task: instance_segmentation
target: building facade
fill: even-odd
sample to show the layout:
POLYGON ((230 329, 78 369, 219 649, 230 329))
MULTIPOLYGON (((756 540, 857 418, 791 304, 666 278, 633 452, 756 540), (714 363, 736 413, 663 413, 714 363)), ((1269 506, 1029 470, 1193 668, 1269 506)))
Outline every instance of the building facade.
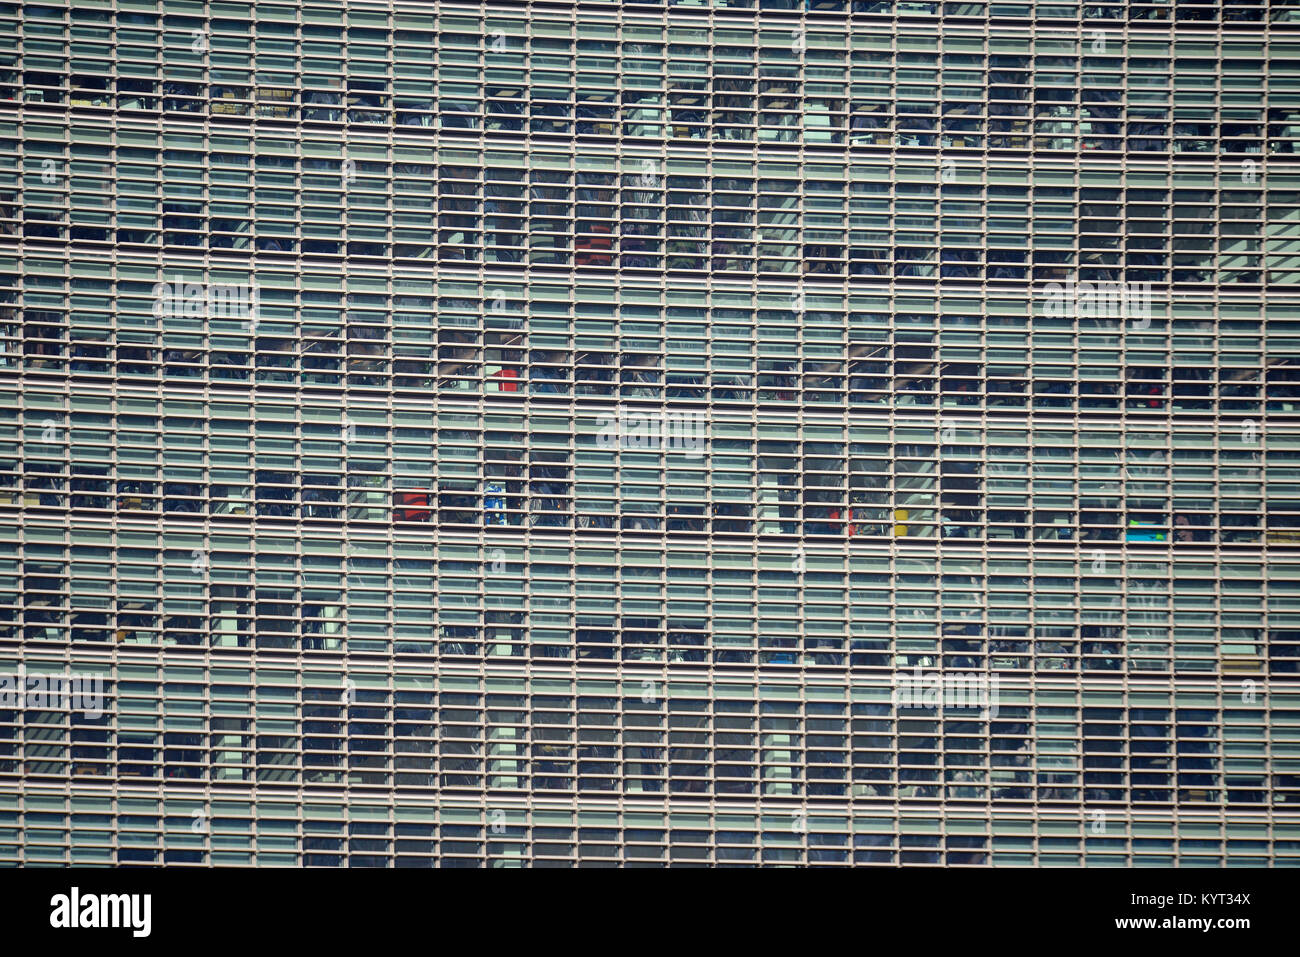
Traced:
POLYGON ((977 3, 841 0, 469 3, 104 1, 0 5, 0 863, 388 866, 544 866, 572 864, 1293 865, 1300 861, 1300 165, 1300 8, 1292 3, 977 3))

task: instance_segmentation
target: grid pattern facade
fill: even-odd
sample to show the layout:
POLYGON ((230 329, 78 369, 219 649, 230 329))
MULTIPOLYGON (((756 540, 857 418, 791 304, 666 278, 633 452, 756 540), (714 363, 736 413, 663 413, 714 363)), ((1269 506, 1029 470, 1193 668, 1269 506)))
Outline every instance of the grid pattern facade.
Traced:
POLYGON ((1300 307, 1300 4, 846 2, 297 4, 109 0, 68 5, 0 3, 0 674, 102 678, 102 712, 0 699, 0 863, 140 863, 382 866, 566 864, 1298 865, 1300 860, 1300 307), (910 672, 994 681, 996 708, 901 705, 897 680, 910 672))

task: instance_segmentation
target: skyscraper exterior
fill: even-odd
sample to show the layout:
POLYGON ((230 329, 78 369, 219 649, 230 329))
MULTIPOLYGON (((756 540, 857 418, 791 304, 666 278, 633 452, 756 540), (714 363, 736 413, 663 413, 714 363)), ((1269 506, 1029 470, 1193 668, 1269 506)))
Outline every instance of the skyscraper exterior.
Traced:
POLYGON ((477 2, 0 2, 0 863, 380 866, 747 865, 1295 865, 1300 859, 1300 8, 1290 3, 985 3, 836 0, 477 2))

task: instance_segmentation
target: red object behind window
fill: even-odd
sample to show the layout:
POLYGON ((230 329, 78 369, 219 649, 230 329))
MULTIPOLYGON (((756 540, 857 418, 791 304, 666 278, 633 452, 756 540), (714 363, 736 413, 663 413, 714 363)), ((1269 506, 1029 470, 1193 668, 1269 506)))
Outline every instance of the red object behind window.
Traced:
MULTIPOLYGON (((853 517, 853 510, 850 508, 845 511, 847 535, 851 538, 855 533, 855 528, 852 521, 853 517)), ((841 519, 841 510, 835 509, 830 512, 829 518, 834 521, 841 519)))
POLYGON ((429 508, 429 494, 425 492, 399 492, 396 496, 397 505, 406 507, 397 509, 397 519, 401 521, 415 521, 428 522, 431 518, 431 512, 429 508))

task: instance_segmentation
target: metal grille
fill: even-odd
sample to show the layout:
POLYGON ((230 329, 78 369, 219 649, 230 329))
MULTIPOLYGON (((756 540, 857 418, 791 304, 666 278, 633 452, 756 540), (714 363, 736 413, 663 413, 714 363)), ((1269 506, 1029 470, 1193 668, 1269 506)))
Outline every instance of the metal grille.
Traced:
POLYGON ((1300 9, 1291 4, 1005 4, 737 0, 690 3, 137 3, 0 5, 0 862, 491 866, 568 864, 1293 865, 1300 861, 1300 364, 1300 167, 1300 9))

